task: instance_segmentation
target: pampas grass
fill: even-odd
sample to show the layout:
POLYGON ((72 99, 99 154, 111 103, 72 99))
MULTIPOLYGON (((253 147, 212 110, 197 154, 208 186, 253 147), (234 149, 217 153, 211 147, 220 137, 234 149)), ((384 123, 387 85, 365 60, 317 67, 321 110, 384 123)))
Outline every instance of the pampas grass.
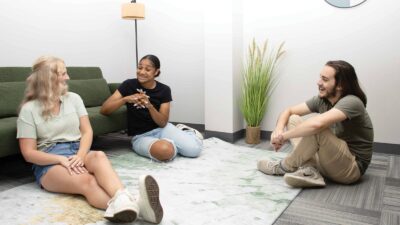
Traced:
POLYGON ((255 127, 260 126, 270 100, 271 95, 277 83, 277 80, 274 72, 277 62, 284 53, 283 47, 284 43, 281 43, 277 51, 268 46, 268 41, 265 41, 261 47, 257 45, 254 38, 253 41, 249 47, 247 60, 243 68, 242 75, 243 73, 242 96, 240 109, 248 126, 255 127))

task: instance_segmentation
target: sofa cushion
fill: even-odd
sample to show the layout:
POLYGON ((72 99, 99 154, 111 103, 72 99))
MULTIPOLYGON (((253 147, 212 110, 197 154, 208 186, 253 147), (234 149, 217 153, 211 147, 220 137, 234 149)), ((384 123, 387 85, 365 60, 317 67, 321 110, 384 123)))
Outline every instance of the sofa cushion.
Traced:
POLYGON ((93 131, 93 135, 96 136, 102 134, 123 130, 127 128, 127 116, 126 107, 124 106, 120 108, 108 116, 105 116, 100 113, 100 106, 96 107, 92 107, 88 108, 87 109, 89 115, 89 119, 91 123, 93 131))
MULTIPOLYGON (((28 76, 32 73, 32 71, 31 67, 0 67, 0 82, 6 82, 25 81, 28 76)), ((71 80, 78 80, 95 79, 99 79, 103 78, 102 72, 100 68, 98 67, 67 67, 67 71, 69 75, 71 80)))
POLYGON ((102 72, 100 68, 98 67, 67 67, 67 72, 71 80, 80 80, 95 79, 99 79, 103 78, 102 72))
POLYGON ((121 84, 122 83, 108 83, 109 89, 112 95, 115 91, 116 91, 121 84))
POLYGON ((0 67, 0 82, 10 82, 25 81, 27 77, 31 74, 32 71, 30 67, 0 67))
POLYGON ((16 123, 17 117, 10 117, 8 118, 4 118, 0 119, 0 135, 1 139, 0 144, 0 157, 6 156, 14 154, 19 153, 18 139, 17 141, 16 136, 17 125, 16 123))
POLYGON ((25 82, 0 82, 0 118, 2 118, 12 116, 16 116, 18 108, 24 96, 25 86, 25 82))
POLYGON ((69 91, 74 92, 80 95, 83 100, 86 107, 101 106, 104 101, 111 95, 108 85, 104 79, 92 79, 88 80, 69 80, 68 83, 69 87, 69 91))

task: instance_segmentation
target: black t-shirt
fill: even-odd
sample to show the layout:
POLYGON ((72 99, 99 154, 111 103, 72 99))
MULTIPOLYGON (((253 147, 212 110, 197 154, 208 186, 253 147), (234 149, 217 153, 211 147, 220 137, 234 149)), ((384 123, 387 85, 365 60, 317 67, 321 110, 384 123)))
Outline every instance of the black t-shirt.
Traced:
MULTIPOLYGON (((156 82, 156 87, 152 89, 147 89, 141 86, 137 79, 128 79, 123 82, 118 88, 118 92, 119 91, 123 97, 131 95, 138 93, 137 89, 142 89, 150 97, 149 100, 158 111, 162 103, 172 102, 171 92, 170 87, 157 81, 156 82)), ((131 136, 138 135, 149 131, 159 127, 153 120, 147 108, 136 108, 132 103, 126 103, 127 110, 128 116, 128 135, 131 136)))

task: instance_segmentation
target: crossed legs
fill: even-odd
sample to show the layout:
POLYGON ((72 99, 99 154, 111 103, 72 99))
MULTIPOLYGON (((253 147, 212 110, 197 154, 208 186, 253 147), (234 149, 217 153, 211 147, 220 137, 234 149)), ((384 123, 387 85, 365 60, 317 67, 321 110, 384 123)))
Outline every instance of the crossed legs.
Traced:
POLYGON ((91 206, 102 209, 107 209, 107 203, 118 190, 124 188, 121 181, 113 169, 105 153, 101 151, 91 151, 86 156, 84 160, 85 166, 89 173, 70 175, 66 168, 60 165, 56 165, 50 168, 46 174, 42 177, 41 182, 42 186, 47 190, 53 192, 76 194, 80 194, 84 196, 91 206))
POLYGON ((143 134, 135 136, 132 140, 132 147, 135 152, 140 155, 160 161, 167 161, 173 159, 178 153, 183 156, 188 157, 198 157, 202 149, 202 141, 191 131, 184 131, 169 123, 163 128, 157 128, 153 130, 143 134))
MULTIPOLYGON (((291 171, 295 171, 299 166, 309 165, 317 168, 324 176, 337 182, 346 184, 356 182, 361 176, 356 162, 355 157, 350 151, 346 142, 338 138, 328 129, 320 132, 321 133, 300 138, 295 138, 290 141, 293 145, 293 150, 283 161, 284 167, 291 171)), ((292 129, 296 126, 301 123, 301 118, 296 115, 289 118, 288 129, 292 129)))

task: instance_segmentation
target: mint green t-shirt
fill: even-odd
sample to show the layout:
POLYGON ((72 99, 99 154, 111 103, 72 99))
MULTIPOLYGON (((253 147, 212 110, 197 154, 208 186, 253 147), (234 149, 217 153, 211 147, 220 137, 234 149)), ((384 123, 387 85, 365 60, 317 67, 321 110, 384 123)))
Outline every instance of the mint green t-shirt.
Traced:
POLYGON ((320 98, 316 96, 307 101, 306 103, 311 112, 322 113, 330 110, 333 107, 341 111, 346 115, 347 119, 341 122, 333 124, 330 128, 335 135, 346 142, 350 150, 355 157, 361 173, 364 174, 371 160, 372 154, 374 133, 372 123, 361 99, 353 95, 347 95, 339 100, 334 106, 328 100, 320 98))
POLYGON ((22 106, 17 122, 17 138, 32 138, 37 140, 37 147, 39 150, 43 150, 59 142, 79 141, 81 137, 80 128, 79 130, 80 122, 79 118, 88 114, 81 98, 77 93, 69 92, 60 97, 61 102, 59 115, 53 116, 46 120, 42 116, 42 108, 41 103, 37 100, 29 101, 22 106))

